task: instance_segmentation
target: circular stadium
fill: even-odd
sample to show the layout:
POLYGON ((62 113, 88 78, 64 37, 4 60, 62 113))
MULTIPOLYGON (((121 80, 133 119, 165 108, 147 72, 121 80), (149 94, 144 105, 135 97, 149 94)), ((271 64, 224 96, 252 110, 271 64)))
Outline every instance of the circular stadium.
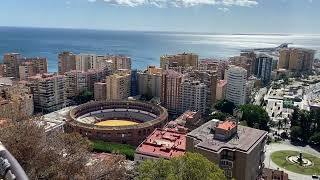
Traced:
POLYGON ((138 145, 156 128, 162 128, 167 123, 168 117, 167 110, 161 106, 149 103, 137 101, 110 101, 106 102, 96 101, 80 105, 70 111, 69 118, 67 122, 67 131, 72 132, 77 132, 89 138, 89 139, 102 140, 110 142, 122 143, 134 145, 138 145))

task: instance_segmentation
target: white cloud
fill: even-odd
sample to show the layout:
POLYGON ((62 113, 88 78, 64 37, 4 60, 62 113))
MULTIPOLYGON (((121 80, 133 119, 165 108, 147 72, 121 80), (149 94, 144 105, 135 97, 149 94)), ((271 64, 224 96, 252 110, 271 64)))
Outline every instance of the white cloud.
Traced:
MULTIPOLYGON (((160 7, 166 7, 170 6, 177 7, 188 7, 200 5, 210 5, 231 6, 242 6, 249 7, 254 6, 258 4, 257 0, 100 0, 113 5, 129 6, 132 7, 144 5, 154 5, 160 7)), ((99 0, 87 0, 90 2, 94 2, 99 1, 99 0)), ((224 10, 229 10, 228 8, 224 10)))
POLYGON ((220 7, 222 8, 218 8, 218 10, 225 12, 231 11, 229 10, 231 9, 224 7, 220 7))

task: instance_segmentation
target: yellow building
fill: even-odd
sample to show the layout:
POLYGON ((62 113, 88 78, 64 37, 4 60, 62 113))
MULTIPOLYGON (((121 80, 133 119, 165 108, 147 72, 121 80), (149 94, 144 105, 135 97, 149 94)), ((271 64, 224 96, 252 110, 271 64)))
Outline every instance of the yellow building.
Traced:
POLYGON ((179 67, 185 68, 188 67, 198 67, 198 56, 197 54, 189 53, 181 53, 183 54, 171 55, 165 55, 160 57, 160 67, 164 70, 173 69, 179 67))
POLYGON ((307 71, 312 70, 314 59, 315 51, 310 49, 300 48, 288 48, 286 49, 282 49, 280 52, 280 56, 278 65, 278 69, 285 69, 293 71, 307 71))

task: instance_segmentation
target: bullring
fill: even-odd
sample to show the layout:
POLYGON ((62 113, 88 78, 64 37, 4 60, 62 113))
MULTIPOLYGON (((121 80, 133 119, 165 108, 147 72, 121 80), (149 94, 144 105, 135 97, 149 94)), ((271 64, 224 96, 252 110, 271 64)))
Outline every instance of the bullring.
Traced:
POLYGON ((66 123, 67 125, 67 131, 72 132, 77 132, 90 139, 129 144, 137 146, 156 128, 161 128, 167 123, 168 117, 167 110, 161 106, 154 104, 138 101, 94 101, 76 107, 70 111, 69 117, 66 123))

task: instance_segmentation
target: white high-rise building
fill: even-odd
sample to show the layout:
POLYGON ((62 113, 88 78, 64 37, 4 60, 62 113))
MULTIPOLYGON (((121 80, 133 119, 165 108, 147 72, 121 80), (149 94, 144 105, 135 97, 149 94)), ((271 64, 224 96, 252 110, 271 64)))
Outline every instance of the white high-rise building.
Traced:
POLYGON ((246 100, 246 88, 247 72, 244 68, 231 65, 233 66, 229 66, 229 68, 226 72, 227 87, 226 92, 226 98, 227 100, 232 102, 236 105, 241 105, 245 104, 246 100))
POLYGON ((188 110, 195 111, 200 111, 204 115, 207 109, 207 86, 199 81, 195 81, 185 80, 185 81, 181 83, 181 112, 184 112, 188 110))

